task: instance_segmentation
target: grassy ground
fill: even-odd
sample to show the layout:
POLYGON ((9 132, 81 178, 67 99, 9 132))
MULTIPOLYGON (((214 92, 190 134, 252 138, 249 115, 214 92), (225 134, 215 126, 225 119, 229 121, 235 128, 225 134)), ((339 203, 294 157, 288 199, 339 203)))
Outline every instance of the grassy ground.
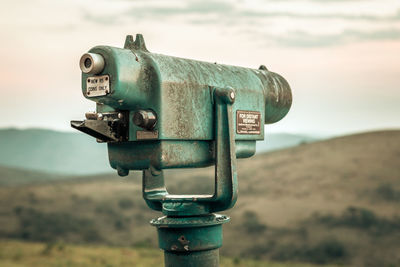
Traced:
MULTIPOLYGON (((250 159, 240 160, 238 164, 239 198, 234 208, 223 213, 231 216, 231 222, 224 226, 224 243, 220 255, 232 258, 249 258, 283 262, 300 262, 318 264, 342 264, 360 267, 400 266, 400 170, 399 166, 400 152, 400 131, 385 131, 342 137, 266 154, 258 155, 250 159)), ((9 178, 10 173, 0 167, 0 181, 3 176, 9 184, 0 186, 0 238, 22 239, 26 241, 52 242, 61 241, 70 244, 95 244, 114 247, 150 247, 156 250, 157 246, 156 229, 147 222, 162 215, 150 210, 142 199, 141 174, 137 172, 123 179, 110 175, 103 175, 45 182, 26 184, 28 174, 24 172, 9 178)), ((166 172, 166 182, 171 193, 211 193, 213 184, 213 168, 204 169, 174 170, 166 172)))
MULTIPOLYGON (((27 266, 34 267, 38 266, 42 267, 51 266, 72 266, 76 267, 97 266, 105 266, 109 267, 116 266, 133 266, 138 267, 159 266, 163 266, 163 256, 162 251, 154 249, 144 248, 113 247, 99 246, 89 246, 73 245, 61 243, 55 244, 35 243, 10 240, 0 240, 0 266, 5 267, 14 267, 27 266)), ((275 263, 256 260, 221 258, 221 267, 235 266, 238 267, 284 267, 288 266, 295 267, 311 267, 316 265, 289 263, 275 263)), ((323 265, 326 267, 333 267, 333 265, 323 265)))

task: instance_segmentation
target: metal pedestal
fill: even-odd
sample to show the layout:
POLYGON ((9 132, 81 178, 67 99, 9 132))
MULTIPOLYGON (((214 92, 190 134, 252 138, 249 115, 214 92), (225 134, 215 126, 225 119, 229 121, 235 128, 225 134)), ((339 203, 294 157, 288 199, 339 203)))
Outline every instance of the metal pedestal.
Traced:
POLYGON ((151 221, 152 225, 157 227, 158 235, 159 247, 164 250, 165 260, 165 267, 201 267, 199 266, 215 267, 219 267, 219 249, 222 245, 222 224, 230 221, 228 216, 216 214, 207 214, 209 215, 182 217, 175 217, 165 216, 151 221))

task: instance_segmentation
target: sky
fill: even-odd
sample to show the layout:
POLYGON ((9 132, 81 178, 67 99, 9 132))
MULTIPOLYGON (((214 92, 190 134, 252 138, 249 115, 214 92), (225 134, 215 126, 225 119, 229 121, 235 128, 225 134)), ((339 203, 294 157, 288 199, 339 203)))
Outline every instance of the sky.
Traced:
POLYGON ((81 94, 79 60, 80 56, 92 47, 98 45, 108 45, 122 47, 127 34, 143 33, 149 51, 168 55, 253 68, 266 65, 268 69, 284 76, 291 86, 293 94, 293 104, 288 116, 278 123, 266 126, 269 132, 299 133, 313 135, 339 135, 376 129, 400 128, 400 0, 275 0, 245 1, 190 0, 184 1, 130 0, 2 0, 0 12, 0 113, 0 127, 16 127, 20 128, 37 127, 66 131, 71 131, 69 124, 70 119, 84 119, 84 113, 95 109, 94 102, 85 99, 81 94))

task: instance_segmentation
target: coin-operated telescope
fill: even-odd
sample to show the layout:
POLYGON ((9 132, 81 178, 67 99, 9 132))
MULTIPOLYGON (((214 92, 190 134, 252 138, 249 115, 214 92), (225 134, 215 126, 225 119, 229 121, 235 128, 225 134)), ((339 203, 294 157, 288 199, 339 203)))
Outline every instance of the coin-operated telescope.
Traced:
POLYGON ((231 208, 237 200, 237 184, 236 159, 250 157, 255 154, 257 140, 264 140, 264 123, 269 124, 279 121, 288 113, 292 102, 291 90, 286 80, 281 76, 268 70, 263 64, 259 69, 252 69, 191 60, 151 53, 147 50, 142 35, 137 34, 135 42, 132 36, 127 36, 123 49, 107 46, 96 46, 81 57, 80 66, 82 73, 82 92, 86 98, 96 102, 96 112, 86 113, 86 121, 71 121, 71 126, 96 138, 100 142, 107 142, 110 163, 120 176, 128 175, 129 170, 143 170, 143 197, 150 208, 162 212, 166 216, 150 221, 158 230, 160 247, 165 251, 165 266, 218 266, 218 250, 222 243, 222 224, 229 221, 229 217, 213 213, 231 208), (215 165, 215 187, 213 195, 171 195, 166 191, 162 169, 203 167, 215 165))

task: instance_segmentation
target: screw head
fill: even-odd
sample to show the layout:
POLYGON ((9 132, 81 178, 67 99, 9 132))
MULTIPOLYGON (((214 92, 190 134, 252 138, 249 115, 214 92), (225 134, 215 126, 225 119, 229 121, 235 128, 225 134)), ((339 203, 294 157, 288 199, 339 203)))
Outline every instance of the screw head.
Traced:
POLYGON ((230 97, 232 100, 235 99, 235 93, 232 91, 231 90, 230 97))

